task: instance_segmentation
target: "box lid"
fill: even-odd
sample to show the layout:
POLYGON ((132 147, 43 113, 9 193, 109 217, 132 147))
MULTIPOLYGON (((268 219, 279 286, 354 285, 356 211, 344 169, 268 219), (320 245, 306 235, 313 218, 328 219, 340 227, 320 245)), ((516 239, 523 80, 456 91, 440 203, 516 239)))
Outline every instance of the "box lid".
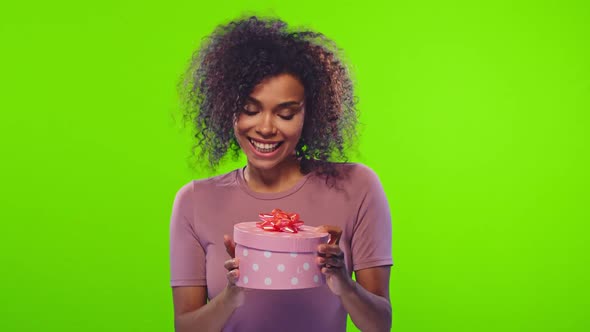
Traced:
POLYGON ((234 241, 240 245, 263 250, 267 250, 279 252, 313 252, 317 251, 317 245, 328 242, 329 234, 325 232, 318 232, 315 227, 305 225, 301 226, 298 233, 278 232, 266 231, 256 226, 256 222, 244 222, 234 225, 234 241))

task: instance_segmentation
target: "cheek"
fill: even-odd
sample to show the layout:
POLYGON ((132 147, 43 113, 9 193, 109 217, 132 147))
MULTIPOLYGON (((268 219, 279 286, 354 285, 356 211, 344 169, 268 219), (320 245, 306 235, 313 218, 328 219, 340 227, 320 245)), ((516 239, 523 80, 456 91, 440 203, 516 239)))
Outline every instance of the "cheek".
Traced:
POLYGON ((241 117, 234 121, 234 127, 233 125, 234 133, 236 136, 244 134, 248 129, 250 125, 247 120, 246 118, 246 120, 241 117))
POLYGON ((301 136, 303 128, 303 122, 302 122, 296 126, 291 134, 291 136, 299 138, 301 136))
POLYGON ((290 138, 299 138, 301 135, 303 128, 304 124, 303 117, 301 119, 297 119, 297 121, 294 121, 283 128, 283 133, 290 138))

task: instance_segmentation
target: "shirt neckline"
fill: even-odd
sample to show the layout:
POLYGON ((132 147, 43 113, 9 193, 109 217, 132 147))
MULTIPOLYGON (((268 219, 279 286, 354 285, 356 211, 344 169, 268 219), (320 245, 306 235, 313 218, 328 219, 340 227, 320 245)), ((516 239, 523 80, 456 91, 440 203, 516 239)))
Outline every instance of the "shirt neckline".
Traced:
POLYGON ((290 188, 281 192, 265 193, 253 191, 251 188, 249 188, 244 177, 245 166, 238 169, 236 175, 238 184, 243 191, 254 198, 266 200, 271 200, 283 198, 293 194, 301 189, 313 172, 308 173, 303 176, 297 183, 290 188))

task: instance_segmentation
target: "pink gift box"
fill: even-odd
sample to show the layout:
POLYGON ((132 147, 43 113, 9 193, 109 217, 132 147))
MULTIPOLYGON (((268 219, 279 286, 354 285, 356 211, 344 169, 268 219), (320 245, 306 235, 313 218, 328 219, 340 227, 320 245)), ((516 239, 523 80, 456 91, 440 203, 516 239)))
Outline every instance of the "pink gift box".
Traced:
POLYGON ((315 260, 317 256, 317 245, 328 242, 329 233, 317 232, 315 227, 302 225, 297 233, 266 231, 256 226, 256 222, 243 222, 234 225, 234 241, 236 242, 235 257, 239 259, 240 278, 236 284, 241 287, 258 289, 277 290, 297 289, 318 287, 325 284, 325 279, 315 260))

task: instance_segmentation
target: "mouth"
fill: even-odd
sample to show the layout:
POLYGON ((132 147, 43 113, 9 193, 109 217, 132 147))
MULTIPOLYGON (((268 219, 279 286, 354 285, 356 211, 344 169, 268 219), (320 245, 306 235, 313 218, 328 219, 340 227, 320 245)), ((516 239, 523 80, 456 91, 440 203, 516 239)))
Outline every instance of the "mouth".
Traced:
POLYGON ((281 140, 281 142, 265 143, 259 142, 251 138, 248 138, 248 139, 252 146, 257 152, 266 154, 271 153, 277 150, 283 143, 281 140))

